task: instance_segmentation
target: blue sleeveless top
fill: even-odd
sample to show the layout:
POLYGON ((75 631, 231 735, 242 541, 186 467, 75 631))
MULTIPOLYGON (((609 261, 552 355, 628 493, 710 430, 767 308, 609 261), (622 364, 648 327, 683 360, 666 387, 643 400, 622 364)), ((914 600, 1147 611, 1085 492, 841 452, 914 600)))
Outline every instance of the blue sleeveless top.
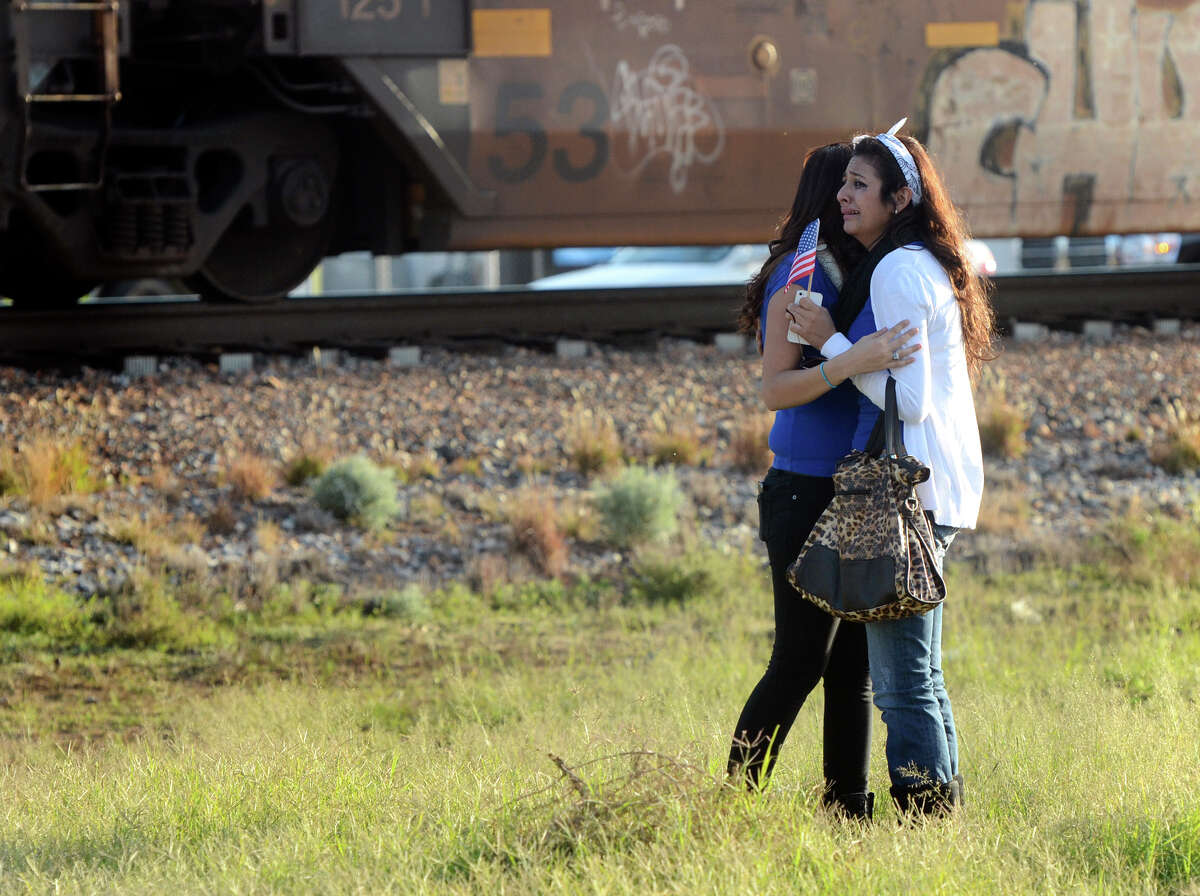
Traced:
MULTIPOLYGON (((859 450, 864 450, 882 410, 866 396, 855 390, 857 398, 856 422, 852 439, 852 448, 859 450)), ((846 333, 847 339, 854 344, 860 339, 877 331, 871 300, 868 298, 862 310, 849 327, 846 333)), ((916 241, 905 246, 923 248, 923 242, 916 241)), ((903 433, 903 421, 901 421, 901 432, 903 433)))
MULTIPOLYGON (((850 449, 858 414, 858 390, 848 380, 808 404, 777 410, 769 437, 769 446, 774 455, 773 467, 786 471, 813 476, 827 477, 832 475, 838 462, 850 449)), ((772 273, 765 288, 760 329, 764 326, 770 298, 785 284, 795 252, 785 255, 772 273)), ((838 291, 818 262, 815 268, 811 289, 822 294, 822 306, 832 310, 838 299, 838 291)), ((803 346, 805 358, 821 358, 819 352, 813 346, 803 346)))
MULTIPOLYGON (((855 412, 856 420, 850 447, 860 450, 864 449, 881 411, 869 398, 855 389, 855 412)), ((878 329, 876 325, 870 300, 868 299, 862 310, 849 327, 846 333, 847 339, 854 344, 860 339, 873 333, 878 329)))

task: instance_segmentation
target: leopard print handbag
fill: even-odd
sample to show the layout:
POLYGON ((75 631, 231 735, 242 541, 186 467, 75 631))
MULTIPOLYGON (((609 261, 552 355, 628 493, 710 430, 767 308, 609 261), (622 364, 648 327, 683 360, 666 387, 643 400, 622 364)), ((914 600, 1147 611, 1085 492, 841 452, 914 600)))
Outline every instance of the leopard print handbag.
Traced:
POLYGON ((885 410, 865 450, 852 452, 841 460, 834 475, 834 497, 813 528, 796 560, 788 567, 788 579, 803 597, 839 618, 855 621, 879 621, 921 614, 939 605, 946 596, 939 555, 935 551, 931 524, 916 493, 916 486, 929 478, 930 469, 905 451, 896 403, 894 378, 888 377, 885 410))

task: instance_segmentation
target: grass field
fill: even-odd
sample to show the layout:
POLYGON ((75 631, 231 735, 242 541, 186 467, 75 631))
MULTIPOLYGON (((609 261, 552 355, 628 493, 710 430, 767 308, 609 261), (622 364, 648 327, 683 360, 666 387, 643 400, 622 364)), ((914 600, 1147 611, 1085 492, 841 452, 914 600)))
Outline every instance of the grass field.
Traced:
MULTIPOLYGON (((365 603, 293 582, 250 608, 162 581, 88 606, 15 572, 0 584, 0 752, 0 893, 998 893, 1200 893, 1200 527, 1195 519, 1175 523, 1124 522, 1104 537, 1062 553, 1055 567, 986 578, 952 566, 945 640, 947 677, 958 720, 969 801, 959 817, 903 829, 883 799, 872 826, 842 825, 819 812, 819 694, 802 710, 769 791, 752 796, 723 785, 723 766, 733 723, 770 650, 770 602, 761 557, 696 551, 681 559, 641 554, 619 580, 509 584, 483 596, 459 587, 426 594, 410 589, 365 603)), ((877 725, 873 785, 886 793, 881 726, 877 725)))

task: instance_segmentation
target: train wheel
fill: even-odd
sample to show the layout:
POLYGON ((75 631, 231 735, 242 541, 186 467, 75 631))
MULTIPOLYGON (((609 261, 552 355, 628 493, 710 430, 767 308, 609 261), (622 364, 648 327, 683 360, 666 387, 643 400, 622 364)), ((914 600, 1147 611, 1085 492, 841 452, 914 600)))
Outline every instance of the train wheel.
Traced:
POLYGON ((332 179, 316 160, 301 160, 278 173, 271 192, 268 223, 264 226, 255 226, 253 211, 247 205, 222 236, 200 269, 184 280, 186 284, 208 301, 230 303, 269 303, 282 299, 290 291, 304 281, 326 254, 332 238, 335 222, 332 179))

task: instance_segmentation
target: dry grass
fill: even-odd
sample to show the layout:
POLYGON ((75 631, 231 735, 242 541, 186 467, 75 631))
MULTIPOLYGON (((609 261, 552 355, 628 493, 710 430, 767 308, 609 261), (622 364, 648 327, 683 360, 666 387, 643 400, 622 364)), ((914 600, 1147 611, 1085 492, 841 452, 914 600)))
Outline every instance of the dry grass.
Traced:
POLYGON ((324 443, 314 434, 310 432, 303 436, 295 450, 285 457, 283 472, 284 481, 291 486, 299 486, 319 477, 335 459, 336 453, 332 447, 324 443))
POLYGON ((278 476, 275 464, 263 456, 253 453, 240 453, 229 459, 224 478, 231 488, 234 496, 242 501, 257 501, 269 496, 278 483, 278 476))
POLYGON ((1006 459, 1018 459, 1029 449, 1025 434, 1030 424, 1028 411, 1010 402, 1005 377, 990 368, 985 368, 977 385, 975 398, 981 447, 985 456, 1006 459))
POLYGON ((772 455, 767 441, 773 422, 773 414, 755 414, 743 420, 734 430, 730 438, 729 451, 729 463, 731 467, 742 472, 758 475, 764 474, 770 466, 772 455))
POLYGON ((237 521, 237 515, 231 504, 225 500, 221 500, 213 509, 205 521, 205 527, 211 534, 220 536, 229 535, 236 531, 237 521))
POLYGON ((466 476, 476 478, 480 477, 482 472, 482 462, 480 458, 463 456, 455 459, 450 463, 447 469, 450 474, 457 476, 466 476))
POLYGON ((577 406, 567 423, 564 436, 565 448, 570 464, 582 474, 590 475, 610 469, 620 462, 625 453, 612 416, 604 412, 596 412, 589 408, 577 406))
POLYGON ((653 435, 650 441, 649 461, 655 465, 671 465, 694 466, 706 464, 711 458, 712 454, 711 448, 702 444, 702 433, 699 427, 694 425, 682 425, 661 429, 653 435))
POLYGON ((988 471, 987 476, 987 488, 980 510, 976 530, 983 533, 1021 537, 1029 535, 1031 510, 1028 487, 1010 474, 988 471))
POLYGON ((1200 426, 1179 425, 1171 429, 1162 441, 1153 446, 1150 452, 1150 458, 1153 463, 1172 475, 1177 475, 1200 469, 1200 426))
POLYGON ((46 433, 35 433, 29 438, 18 443, 15 451, 0 458, 0 493, 24 494, 34 506, 43 506, 54 499, 68 495, 89 493, 97 489, 98 483, 92 468, 92 460, 80 441, 71 441, 46 433))
POLYGON ((139 515, 106 521, 114 540, 132 546, 150 567, 164 566, 184 570, 196 569, 198 561, 193 552, 195 546, 202 543, 205 533, 205 526, 192 515, 175 518, 162 510, 153 510, 139 515))
POLYGON ((590 501, 582 496, 567 496, 560 499, 558 506, 562 529, 567 536, 578 541, 593 542, 601 537, 599 522, 590 501))
POLYGON ((385 466, 392 468, 396 473, 398 480, 401 484, 408 483, 423 479, 436 480, 442 475, 443 463, 436 453, 432 451, 413 453, 402 451, 384 462, 385 466))
POLYGON ((508 519, 512 529, 512 542, 515 549, 529 558, 541 572, 552 578, 560 577, 568 565, 569 553, 563 525, 560 521, 557 505, 549 494, 539 489, 530 489, 519 493, 508 507, 508 519))

